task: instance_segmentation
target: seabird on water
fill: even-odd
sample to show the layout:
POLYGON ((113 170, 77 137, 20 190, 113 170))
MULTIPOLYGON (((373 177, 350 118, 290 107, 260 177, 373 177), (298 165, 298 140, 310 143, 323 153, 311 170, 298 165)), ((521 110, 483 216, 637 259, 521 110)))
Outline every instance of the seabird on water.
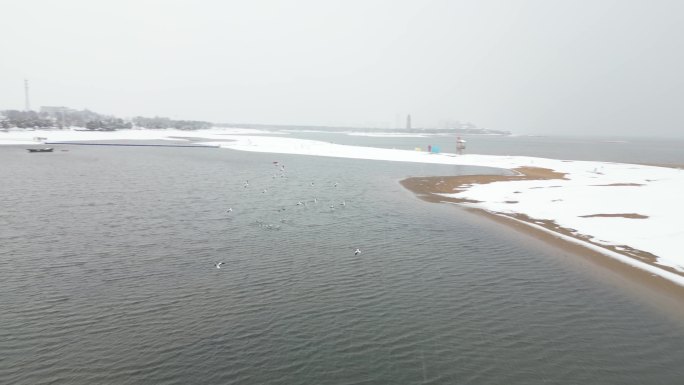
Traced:
POLYGON ((232 207, 231 209, 230 207, 227 211, 228 213, 229 211, 229 213, 233 211, 232 207))
POLYGON ((221 264, 222 265, 226 262, 219 262, 215 265, 217 269, 220 269, 221 268, 221 264))
POLYGON ((359 255, 361 253, 360 249, 357 248, 354 253, 354 255, 359 255))

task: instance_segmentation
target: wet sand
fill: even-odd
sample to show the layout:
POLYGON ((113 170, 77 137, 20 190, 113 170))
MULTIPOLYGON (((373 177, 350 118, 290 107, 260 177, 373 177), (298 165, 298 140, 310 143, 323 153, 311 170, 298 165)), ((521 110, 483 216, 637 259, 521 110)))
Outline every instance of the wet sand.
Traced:
MULTIPOLYGON (((586 243, 629 257, 679 275, 684 275, 674 269, 656 264, 656 256, 644 251, 634 249, 624 245, 618 247, 604 245, 593 242, 590 237, 575 233, 558 225, 554 221, 531 218, 523 214, 515 214, 492 212, 478 209, 468 208, 468 210, 482 215, 520 231, 530 234, 561 249, 590 259, 595 263, 616 272, 680 299, 684 299, 684 287, 646 271, 626 264, 581 244, 574 243, 526 224, 540 226, 555 233, 574 238, 586 243)), ((540 180, 565 179, 565 174, 548 169, 529 167, 523 167, 512 170, 516 173, 510 176, 502 175, 474 175, 431 177, 414 177, 405 179, 400 182, 404 187, 425 201, 437 203, 476 203, 479 201, 447 197, 440 195, 463 191, 473 184, 484 184, 501 181, 520 180, 540 180)), ((623 215, 639 219, 638 214, 628 213, 619 215, 623 215)), ((597 213, 596 216, 614 215, 597 213)))

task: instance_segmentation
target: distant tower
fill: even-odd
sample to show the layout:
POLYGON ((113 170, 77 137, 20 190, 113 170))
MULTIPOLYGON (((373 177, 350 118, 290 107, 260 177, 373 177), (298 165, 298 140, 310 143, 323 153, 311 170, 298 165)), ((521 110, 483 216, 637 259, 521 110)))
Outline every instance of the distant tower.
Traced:
POLYGON ((407 116, 406 123, 406 127, 409 131, 411 128, 411 115, 409 114, 407 116))
POLYGON ((29 111, 31 110, 30 106, 29 95, 29 84, 28 79, 24 79, 25 91, 25 111, 29 111))

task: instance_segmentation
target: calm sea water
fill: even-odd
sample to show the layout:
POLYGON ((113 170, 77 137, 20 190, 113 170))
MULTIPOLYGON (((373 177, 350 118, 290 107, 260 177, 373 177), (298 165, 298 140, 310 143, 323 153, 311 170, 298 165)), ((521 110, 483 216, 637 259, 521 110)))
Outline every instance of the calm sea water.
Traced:
POLYGON ((21 147, 0 147, 0 382, 10 384, 359 384, 465 383, 480 384, 680 384, 684 374, 684 324, 620 288, 596 278, 565 253, 540 246, 533 240, 455 207, 421 202, 397 183, 406 176, 474 173, 475 168, 235 152, 215 149, 61 146, 52 154, 29 154, 21 147), (275 160, 285 165, 285 178, 273 164, 275 160), (222 270, 213 264, 224 261, 222 270))

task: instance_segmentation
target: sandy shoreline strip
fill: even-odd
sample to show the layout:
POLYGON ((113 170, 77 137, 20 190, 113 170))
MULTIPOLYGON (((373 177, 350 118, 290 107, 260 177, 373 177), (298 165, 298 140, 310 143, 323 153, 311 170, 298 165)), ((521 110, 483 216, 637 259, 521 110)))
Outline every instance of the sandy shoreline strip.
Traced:
MULTIPOLYGON (((596 263, 631 277, 666 290, 671 293, 676 293, 677 297, 684 298, 684 287, 651 272, 630 265, 629 261, 615 259, 615 254, 646 264, 656 269, 684 277, 682 273, 670 267, 657 264, 657 257, 651 253, 623 246, 618 247, 594 242, 590 238, 577 233, 571 229, 566 229, 549 220, 540 220, 521 214, 504 213, 464 206, 471 211, 476 212, 521 231, 531 234, 562 249, 591 258, 596 263)), ((479 203, 475 200, 450 197, 442 194, 452 194, 467 190, 472 185, 505 181, 524 180, 564 180, 566 175, 549 169, 533 167, 520 167, 512 170, 516 175, 473 175, 430 177, 410 177, 399 182, 421 199, 435 203, 452 203, 460 205, 467 203, 479 203)), ((625 217, 634 217, 633 213, 624 213, 625 217)), ((600 216, 606 215, 613 216, 617 214, 596 214, 600 216)))

